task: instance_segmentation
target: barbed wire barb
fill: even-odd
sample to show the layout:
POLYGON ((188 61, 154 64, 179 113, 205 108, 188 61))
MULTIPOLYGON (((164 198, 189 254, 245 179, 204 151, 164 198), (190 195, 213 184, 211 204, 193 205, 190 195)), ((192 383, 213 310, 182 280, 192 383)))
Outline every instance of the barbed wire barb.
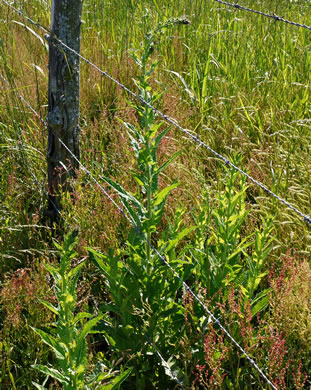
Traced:
MULTIPOLYGON (((111 76, 89 60, 57 38, 58 37, 53 37, 55 40, 68 50, 75 54, 81 59, 91 66, 104 76, 106 77, 136 99, 140 101, 151 109, 161 117, 187 135, 191 139, 205 148, 221 160, 227 165, 236 170, 241 174, 248 178, 248 179, 270 195, 299 215, 307 225, 311 225, 311 220, 310 216, 304 214, 294 206, 273 192, 264 185, 255 179, 238 167, 225 157, 218 153, 201 140, 198 136, 193 134, 188 130, 184 128, 174 119, 163 113, 137 94, 132 91, 123 84, 111 76)), ((2 0, 3 3, 10 7, 16 12, 27 20, 31 21, 31 23, 41 28, 44 32, 49 33, 48 29, 37 23, 7 2, 6 0, 2 0)), ((214 0, 220 2, 226 5, 233 5, 233 3, 228 3, 221 0, 214 0)), ((255 13, 259 13, 269 17, 269 14, 265 14, 258 11, 255 13)), ((49 35, 44 37, 49 41, 49 35)), ((285 22, 287 21, 282 18, 278 18, 285 22)), ((241 6, 235 3, 239 8, 241 6)), ((295 24, 293 21, 291 24, 295 24)))
POLYGON ((241 5, 237 3, 232 3, 221 0, 213 0, 219 3, 239 10, 243 10, 249 12, 269 18, 276 20, 274 21, 278 21, 298 27, 306 29, 311 30, 311 26, 310 26, 296 22, 291 21, 279 16, 275 14, 270 14, 260 11, 249 8, 241 5))
POLYGON ((2 0, 2 2, 13 10, 22 17, 28 21, 33 25, 39 28, 45 32, 48 33, 50 33, 50 30, 39 23, 35 21, 26 15, 21 12, 23 11, 21 11, 15 7, 10 3, 5 0, 2 0))
MULTIPOLYGON (((86 172, 88 176, 92 178, 95 183, 101 190, 119 210, 124 217, 128 219, 131 224, 133 222, 129 218, 124 212, 110 196, 92 174, 72 152, 62 140, 52 131, 53 134, 58 140, 62 145, 71 155, 76 161, 82 169, 86 172)), ((143 331, 142 334, 146 338, 147 342, 155 351, 161 361, 162 365, 169 371, 171 376, 176 382, 180 387, 181 389, 185 389, 183 385, 176 375, 172 370, 168 363, 163 357, 159 350, 150 339, 143 331)), ((31 111, 42 123, 47 129, 48 124, 40 115, 23 97, 23 96, 15 92, 19 98, 31 111)), ((64 221, 69 229, 71 229, 71 227, 62 214, 53 201, 51 202, 56 211, 64 221)), ((8 81, 0 74, 1 79, 8 83, 8 81)), ((144 237, 141 231, 140 234, 144 237)), ((39 184, 41 183, 36 179, 39 184)), ((47 196, 49 194, 46 192, 47 196)))
MULTIPOLYGON (((264 373, 262 370, 240 345, 231 335, 229 332, 206 306, 187 284, 172 267, 167 261, 165 257, 160 254, 160 253, 145 236, 138 227, 135 223, 116 202, 88 169, 75 155, 62 140, 54 133, 54 135, 62 145, 79 165, 82 170, 89 176, 103 193, 112 203, 116 207, 123 217, 125 217, 132 226, 141 237, 159 257, 162 261, 173 273, 176 278, 180 281, 183 286, 193 297, 200 305, 206 312, 210 317, 214 324, 218 326, 230 340, 242 353, 250 363, 258 372, 262 377, 274 390, 278 390, 275 386, 264 373)), ((46 126, 48 126, 47 122, 33 109, 31 105, 27 101, 27 105, 31 110, 42 122, 46 126)), ((175 374, 171 371, 173 377, 177 378, 175 374)), ((169 368, 167 361, 166 363, 167 367, 169 368)), ((26 102, 24 98, 23 97, 23 101, 26 102)), ((178 379, 177 383, 180 384, 178 379)), ((165 361, 163 357, 161 358, 165 361)))
MULTIPOLYGON (((132 96, 139 100, 168 122, 170 123, 186 134, 194 141, 204 147, 225 163, 233 168, 245 176, 255 184, 274 197, 301 216, 309 225, 311 221, 310 217, 302 213, 295 207, 275 194, 264 185, 253 178, 235 165, 229 160, 215 151, 188 130, 179 125, 177 121, 164 114, 156 108, 115 79, 107 73, 99 68, 89 60, 81 55, 64 43, 59 40, 57 40, 61 45, 75 54, 83 60, 132 96)), ((201 300, 183 280, 167 261, 151 243, 147 239, 131 219, 119 206, 112 198, 98 181, 91 173, 73 153, 61 139, 54 134, 63 146, 78 163, 81 168, 86 172, 99 187, 102 191, 118 209, 120 213, 124 216, 148 244, 152 249, 180 281, 186 290, 190 293, 209 315, 212 321, 217 324, 231 341, 243 354, 255 369, 259 372, 262 377, 273 389, 277 389, 255 362, 237 342, 221 323, 205 305, 201 300)), ((307 28, 311 30, 311 27, 288 21, 275 15, 274 16, 257 11, 251 10, 251 12, 257 13, 288 23, 302 27, 307 28)), ((31 19, 27 17, 4 0, 1 1, 13 9, 28 20, 31 21, 31 19)), ((39 24, 32 21, 32 23, 47 32, 50 31, 39 24)), ((43 122, 47 127, 47 124, 33 108, 31 109, 43 122)), ((233 6, 234 4, 225 2, 221 0, 214 0, 220 3, 233 6)), ((250 10, 240 6, 234 8, 250 10)), ((31 107, 28 102, 27 107, 31 107)))

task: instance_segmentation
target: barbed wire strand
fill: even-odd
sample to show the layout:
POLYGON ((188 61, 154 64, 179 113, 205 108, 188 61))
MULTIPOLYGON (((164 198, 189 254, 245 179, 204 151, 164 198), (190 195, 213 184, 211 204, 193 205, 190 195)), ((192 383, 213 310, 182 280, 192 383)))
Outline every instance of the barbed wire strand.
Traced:
MULTIPOLYGON (((23 97, 23 96, 18 93, 16 89, 15 88, 13 92, 16 94, 16 95, 31 111, 36 117, 42 121, 42 119, 40 116, 33 108, 23 97)), ((37 185, 40 190, 43 189, 43 190, 48 198, 49 196, 48 192, 43 188, 43 187, 40 183, 39 179, 37 178, 33 172, 30 167, 30 164, 26 164, 29 172, 33 178, 37 185)), ((72 228, 71 227, 67 220, 65 218, 60 211, 55 203, 52 199, 48 199, 57 213, 63 220, 65 223, 68 229, 72 228)), ((4 76, 0 74, 0 78, 7 84, 10 86, 9 82, 4 76)), ((22 150, 27 160, 27 155, 22 142, 20 139, 22 150)))
MULTIPOLYGON (((271 14, 253 9, 248 7, 243 6, 237 3, 232 3, 221 0, 213 0, 216 2, 236 9, 245 11, 259 15, 279 21, 288 24, 301 28, 311 30, 311 26, 305 24, 292 21, 279 16, 275 14, 271 14)), ((50 30, 41 24, 37 22, 32 20, 32 19, 25 15, 19 10, 5 0, 1 1, 8 6, 21 16, 26 19, 33 25, 41 29, 46 32, 50 33, 50 30)))
MULTIPOLYGON (((124 85, 99 68, 89 60, 84 57, 64 43, 59 40, 56 41, 83 60, 109 79, 131 95, 149 107, 168 122, 172 124, 188 135, 189 137, 209 150, 222 160, 227 165, 229 165, 243 174, 260 187, 275 197, 300 215, 309 223, 311 223, 310 218, 301 213, 301 212, 284 200, 280 198, 266 187, 241 170, 224 157, 213 150, 196 136, 192 134, 187 130, 183 128, 173 119, 164 114, 142 98, 130 90, 124 85)), ((273 389, 277 389, 258 366, 255 362, 233 338, 229 332, 225 329, 219 321, 203 303, 200 299, 180 277, 177 272, 173 269, 162 255, 153 247, 151 243, 148 243, 161 259, 171 270, 183 285, 188 292, 194 297, 210 316, 214 323, 218 325, 237 348, 244 354, 247 359, 273 389)), ((61 143, 65 148, 80 165, 83 170, 89 175, 102 191, 118 209, 119 211, 141 235, 145 241, 146 239, 143 234, 133 222, 110 196, 89 171, 77 158, 63 142, 62 140, 57 137, 61 143)), ((1 1, 8 5, 22 16, 25 17, 25 15, 13 7, 4 0, 1 1)), ((31 20, 33 24, 38 26, 48 33, 48 29, 46 29, 37 23, 26 17, 27 20, 31 20)))
MULTIPOLYGON (((60 44, 78 56, 105 76, 118 85, 123 89, 149 107, 168 122, 181 130, 189 136, 196 142, 208 149, 224 162, 246 176, 250 180, 275 197, 303 217, 309 223, 311 222, 310 218, 301 213, 301 212, 284 200, 280 198, 266 187, 257 181, 233 164, 227 159, 213 150, 196 136, 192 134, 187 130, 183 128, 173 119, 162 113, 142 98, 130 90, 124 85, 116 80, 104 71, 99 68, 93 63, 59 40, 58 41, 60 44)), ((203 303, 200 299, 180 277, 177 272, 173 269, 163 256, 148 241, 148 244, 157 254, 166 265, 170 269, 183 285, 186 290, 193 296, 209 315, 213 322, 218 325, 231 341, 245 356, 253 366, 273 389, 277 389, 253 360, 236 341, 227 330, 223 327, 221 323, 203 303)), ((133 222, 118 205, 94 177, 88 169, 84 166, 64 143, 60 138, 56 136, 59 141, 78 163, 85 172, 89 175, 102 191, 118 209, 119 211, 131 224, 140 234, 145 241, 146 239, 143 234, 133 222)), ((18 12, 21 16, 26 17, 22 13, 13 7, 4 0, 1 1, 3 2, 11 7, 18 12)), ((32 24, 44 29, 47 33, 49 31, 38 24, 32 21, 32 24)), ((25 18, 30 21, 31 19, 27 17, 25 18)), ((36 115, 40 118, 39 114, 36 115)), ((48 124, 44 121, 46 125, 48 124)))
POLYGON ((94 68, 104 76, 111 80, 121 88, 134 97, 140 101, 151 109, 157 114, 161 117, 184 133, 189 137, 196 143, 199 144, 208 150, 217 157, 223 161, 225 165, 229 166, 248 178, 248 180, 252 182, 262 189, 270 195, 285 205, 300 216, 307 224, 311 224, 311 218, 307 215, 304 214, 294 206, 273 192, 267 187, 263 184, 258 181, 234 164, 229 160, 214 150, 204 142, 196 135, 193 134, 188 130, 184 128, 174 119, 163 113, 148 102, 140 96, 135 93, 128 88, 123 84, 111 76, 106 72, 102 70, 90 61, 69 47, 65 44, 59 41, 63 46, 77 55, 87 63, 94 68))
MULTIPOLYGON (((176 278, 180 281, 183 286, 195 299, 206 312, 210 317, 210 318, 226 335, 230 340, 240 351, 247 359, 250 363, 259 373, 266 382, 275 390, 278 390, 275 386, 264 373, 261 369, 256 363, 246 352, 232 336, 229 332, 214 315, 204 304, 201 300, 193 291, 187 284, 172 267, 167 261, 165 257, 161 255, 158 251, 145 236, 138 227, 133 221, 108 193, 105 189, 87 168, 83 164, 60 138, 54 133, 53 134, 58 140, 61 144, 78 164, 83 171, 89 176, 103 193, 113 204, 117 208, 121 215, 127 219, 132 226, 142 238, 159 257, 166 266, 172 271, 176 278)), ((27 105, 31 110, 42 122, 48 128, 48 123, 34 110, 27 101, 27 105)), ((176 375, 172 371, 166 361, 166 367, 171 371, 172 377, 176 378, 177 383, 182 386, 176 375)), ((23 99, 24 103, 25 101, 24 97, 23 99)))
POLYGON ((26 15, 21 11, 13 6, 12 3, 7 2, 6 0, 2 0, 2 2, 13 10, 22 17, 27 20, 33 25, 39 28, 45 32, 48 33, 46 32, 50 33, 50 30, 44 26, 37 22, 36 22, 32 19, 26 15))
MULTIPOLYGON (((61 144, 70 154, 87 174, 88 176, 92 178, 95 183, 101 190, 113 203, 119 210, 122 214, 124 216, 132 223, 128 216, 126 216, 124 212, 110 196, 95 178, 91 173, 82 163, 72 152, 62 140, 52 131, 53 134, 58 140, 61 144)), ((181 389, 185 389, 183 385, 180 381, 177 376, 172 370, 169 365, 165 360, 160 352, 147 335, 143 332, 142 332, 148 343, 155 351, 159 357, 161 361, 163 366, 169 370, 172 378, 177 382, 181 389)), ((46 127, 48 127, 48 124, 32 106, 24 99, 22 95, 16 93, 19 98, 43 124, 46 127)), ((57 207, 52 200, 52 203, 56 210, 64 221, 69 229, 71 229, 71 227, 57 207)), ((1 78, 7 82, 8 82, 1 74, 0 76, 1 78)), ((136 227, 133 225, 134 229, 136 227)), ((141 232, 139 233, 143 236, 141 232)))
POLYGON ((184 387, 180 380, 179 380, 177 376, 172 370, 168 363, 163 357, 161 353, 152 341, 147 335, 144 331, 141 330, 141 332, 144 336, 149 344, 155 351, 161 361, 162 365, 165 369, 169 371, 173 378, 183 390, 184 390, 184 387))
POLYGON ((311 26, 291 21, 279 16, 274 14, 270 14, 260 11, 256 10, 240 5, 237 3, 232 3, 221 0, 213 0, 216 1, 216 2, 239 10, 243 10, 269 18, 276 20, 274 21, 279 21, 298 27, 306 29, 311 30, 311 26))
MULTIPOLYGON (((132 91, 123 84, 111 76, 89 60, 57 38, 53 37, 55 40, 68 50, 72 52, 89 65, 96 69, 101 74, 110 80, 136 99, 151 109, 157 114, 185 134, 196 143, 204 147, 221 160, 228 166, 234 169, 246 177, 250 181, 256 185, 300 216, 308 225, 311 225, 311 220, 310 216, 304 214, 294 206, 273 192, 267 187, 238 167, 225 157, 218 153, 205 143, 198 136, 191 133, 191 131, 184 128, 174 119, 163 113, 136 93, 132 91)), ((30 21, 33 25, 37 26, 45 32, 50 33, 48 29, 37 23, 7 2, 6 0, 2 0, 2 2, 10 7, 21 16, 30 21)), ((44 37, 49 41, 49 37, 44 37)), ((214 0, 218 2, 223 0, 214 0)))

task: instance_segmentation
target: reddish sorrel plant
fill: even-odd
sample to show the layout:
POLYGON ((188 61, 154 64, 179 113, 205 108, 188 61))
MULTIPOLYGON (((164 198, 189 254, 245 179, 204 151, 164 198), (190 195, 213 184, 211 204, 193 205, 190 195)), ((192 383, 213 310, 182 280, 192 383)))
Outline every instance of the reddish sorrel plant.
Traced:
POLYGON ((294 372, 292 373, 295 387, 296 390, 302 390, 304 387, 308 378, 307 374, 305 371, 303 374, 302 370, 302 366, 301 359, 299 359, 299 362, 296 374, 294 372))
POLYGON ((41 326, 45 323, 41 321, 53 321, 53 314, 48 311, 39 301, 40 298, 51 300, 50 288, 45 278, 46 274, 40 265, 37 266, 34 258, 33 263, 31 267, 18 269, 11 275, 7 275, 6 279, 1 286, 0 295, 0 320, 1 324, 0 339, 0 388, 32 388, 31 380, 38 380, 40 375, 29 368, 35 359, 39 359, 44 362, 51 360, 50 351, 46 351, 39 337, 31 332, 29 325, 41 326))
MULTIPOLYGON (((285 389, 293 383, 291 372, 294 369, 297 384, 304 383, 303 374, 292 365, 293 357, 289 355, 284 335, 274 327, 268 324, 266 320, 260 319, 260 312, 253 316, 249 302, 245 302, 241 289, 237 290, 231 284, 226 300, 219 291, 214 298, 220 301, 213 304, 223 324, 233 337, 256 362, 267 371, 268 376, 278 389, 285 389)), ((201 325, 201 337, 204 337, 204 345, 199 343, 200 336, 197 331, 197 326, 193 327, 195 315, 188 299, 184 297, 186 312, 185 318, 187 333, 192 341, 200 351, 192 355, 195 366, 192 372, 195 377, 192 384, 201 388, 215 388, 220 389, 245 387, 247 383, 255 383, 260 387, 263 383, 258 373, 238 350, 231 345, 230 340, 226 339, 220 329, 212 325, 206 318, 207 325, 201 325)))
POLYGON ((298 389, 307 379, 305 373, 310 372, 311 368, 310 360, 311 348, 311 321, 310 317, 311 307, 311 300, 310 296, 311 284, 311 269, 308 261, 304 260, 299 262, 297 258, 288 253, 282 259, 284 264, 279 271, 272 269, 269 276, 269 279, 272 290, 270 301, 271 313, 269 320, 270 325, 281 332, 286 341, 289 359, 291 356, 291 363, 288 370, 287 379, 288 383, 297 382, 298 389), (297 351, 299 351, 299 360, 297 360, 297 351))
POLYGON ((201 388, 208 389, 217 389, 221 388, 224 381, 226 375, 225 371, 223 367, 223 361, 227 360, 230 347, 226 346, 224 339, 224 333, 215 332, 213 324, 209 324, 206 333, 204 340, 204 350, 205 364, 201 365, 197 363, 196 368, 193 373, 196 377, 193 383, 193 385, 199 384, 201 388))

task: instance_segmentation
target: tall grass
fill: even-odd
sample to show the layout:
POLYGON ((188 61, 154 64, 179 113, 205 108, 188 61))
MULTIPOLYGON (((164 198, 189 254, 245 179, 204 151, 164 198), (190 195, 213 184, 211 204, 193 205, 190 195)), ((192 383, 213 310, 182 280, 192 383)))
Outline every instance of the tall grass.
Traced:
MULTIPOLYGON (((133 90, 141 87, 134 81, 141 71, 136 60, 145 46, 146 16, 153 27, 170 18, 186 16, 192 24, 171 28, 158 42, 150 60, 158 64, 148 82, 149 91, 166 91, 157 104, 160 109, 197 134, 216 151, 237 162, 239 166, 305 213, 310 215, 311 193, 310 108, 308 103, 310 96, 310 32, 221 5, 214 1, 154 0, 138 1, 132 0, 103 2, 85 0, 83 10, 82 53, 133 90)), ((232 321, 249 330, 246 346, 253 354, 258 346, 258 358, 276 380, 277 366, 267 351, 272 346, 287 342, 288 351, 294 356, 295 345, 305 345, 294 310, 290 310, 288 323, 295 329, 282 335, 274 325, 284 323, 279 297, 285 296, 290 302, 305 280, 300 276, 291 282, 294 267, 310 272, 303 259, 310 263, 311 236, 309 227, 298 216, 252 184, 248 185, 205 150, 192 144, 173 127, 163 137, 156 151, 157 163, 161 166, 179 150, 178 156, 158 176, 158 190, 179 184, 167 198, 162 219, 157 221, 157 233, 150 230, 146 237, 158 246, 182 230, 189 232, 175 248, 174 261, 185 261, 179 267, 185 278, 223 317, 229 327, 232 321), (295 257, 291 270, 284 271, 284 258, 295 257), (278 280, 284 278, 284 290, 270 279, 278 280), (231 317, 223 312, 225 306, 236 312, 231 317), (257 309, 263 318, 259 320, 253 317, 257 309)), ((51 232, 44 224, 45 195, 29 172, 34 173, 42 187, 46 186, 46 132, 37 118, 20 102, 14 91, 21 93, 44 118, 47 112, 47 51, 40 32, 0 3, 0 72, 9 82, 9 86, 0 80, 0 252, 0 289, 14 281, 14 272, 53 254, 54 250, 50 243, 51 232)), ((81 63, 81 95, 82 159, 97 177, 106 177, 110 183, 117 183, 130 194, 137 194, 137 183, 128 171, 137 169, 137 157, 132 154, 132 144, 127 132, 142 125, 137 102, 128 103, 126 95, 87 64, 81 63), (122 123, 132 124, 127 129, 122 123)), ((217 369, 218 386, 233 386, 234 378, 223 379, 224 373, 237 373, 236 382, 242 389, 257 376, 248 369, 242 357, 237 360, 217 329, 213 330, 203 321, 199 329, 206 331, 205 350, 192 351, 190 345, 200 345, 197 329, 201 313, 177 285, 165 285, 170 296, 176 298, 180 309, 174 328, 180 342, 170 333, 166 337, 163 330, 170 327, 170 320, 159 320, 159 331, 154 321, 154 339, 165 349, 169 340, 166 358, 173 356, 170 363, 188 386, 211 386, 209 370, 217 369), (209 345, 214 355, 206 352, 209 345), (218 342, 213 344, 214 331, 218 342)), ((70 224, 80 226, 80 245, 76 248, 80 256, 87 255, 86 247, 115 254, 109 259, 121 267, 125 258, 124 249, 130 227, 114 207, 89 180, 85 173, 80 173, 73 187, 73 195, 64 194, 63 211, 70 224)), ((240 4, 279 15, 288 19, 311 24, 309 5, 304 1, 244 1, 240 4)), ((6 333, 1 363, 3 383, 18 383, 28 389, 31 383, 7 362, 24 343, 20 335, 14 340, 6 333)), ((86 263, 84 280, 92 285, 90 308, 108 305, 114 295, 92 264, 86 263)), ((289 388, 302 388, 304 370, 311 368, 305 357, 302 368, 279 350, 282 369, 289 364, 281 383, 289 388)), ((134 365, 137 369, 136 381, 143 389, 145 373, 150 384, 156 359, 154 355, 150 364, 139 349, 146 341, 139 337, 134 365)), ((49 2, 36 0, 17 4, 23 11, 44 25, 49 25, 49 2)), ((97 356, 96 344, 104 345, 100 353, 107 354, 107 359, 117 358, 116 347, 111 349, 98 336, 94 336, 95 345, 89 352, 97 356)), ((123 322, 118 331, 130 342, 139 329, 123 322)), ((141 327, 146 326, 149 309, 144 302, 137 302, 142 311, 136 313, 141 327)), ((115 338, 114 327, 119 317, 108 313, 107 321, 115 338)), ((4 327, 7 304, 4 300, 0 313, 0 326, 4 327)), ((25 317, 36 319, 32 307, 25 305, 25 317)), ((233 334, 243 343, 238 327, 232 326, 233 334)), ((307 311, 310 303, 307 298, 301 303, 303 312, 307 311)), ((145 206, 148 196, 142 193, 139 201, 145 206)), ((49 359, 41 352, 42 364, 49 359)))

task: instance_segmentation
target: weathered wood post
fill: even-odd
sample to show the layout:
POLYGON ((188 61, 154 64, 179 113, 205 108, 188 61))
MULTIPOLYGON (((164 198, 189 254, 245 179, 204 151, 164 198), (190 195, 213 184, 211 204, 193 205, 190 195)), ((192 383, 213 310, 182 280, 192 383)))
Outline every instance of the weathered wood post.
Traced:
POLYGON ((49 75, 48 98, 48 114, 47 118, 48 128, 48 145, 47 156, 48 172, 49 204, 47 214, 53 222, 57 220, 57 212, 55 206, 59 209, 61 208, 60 201, 58 196, 60 189, 68 189, 67 179, 74 176, 78 166, 77 162, 57 138, 61 139, 74 155, 79 159, 80 150, 79 143, 80 87, 80 58, 62 45, 60 41, 80 54, 80 31, 83 0, 52 0, 51 15, 51 35, 47 37, 49 44, 49 75))

